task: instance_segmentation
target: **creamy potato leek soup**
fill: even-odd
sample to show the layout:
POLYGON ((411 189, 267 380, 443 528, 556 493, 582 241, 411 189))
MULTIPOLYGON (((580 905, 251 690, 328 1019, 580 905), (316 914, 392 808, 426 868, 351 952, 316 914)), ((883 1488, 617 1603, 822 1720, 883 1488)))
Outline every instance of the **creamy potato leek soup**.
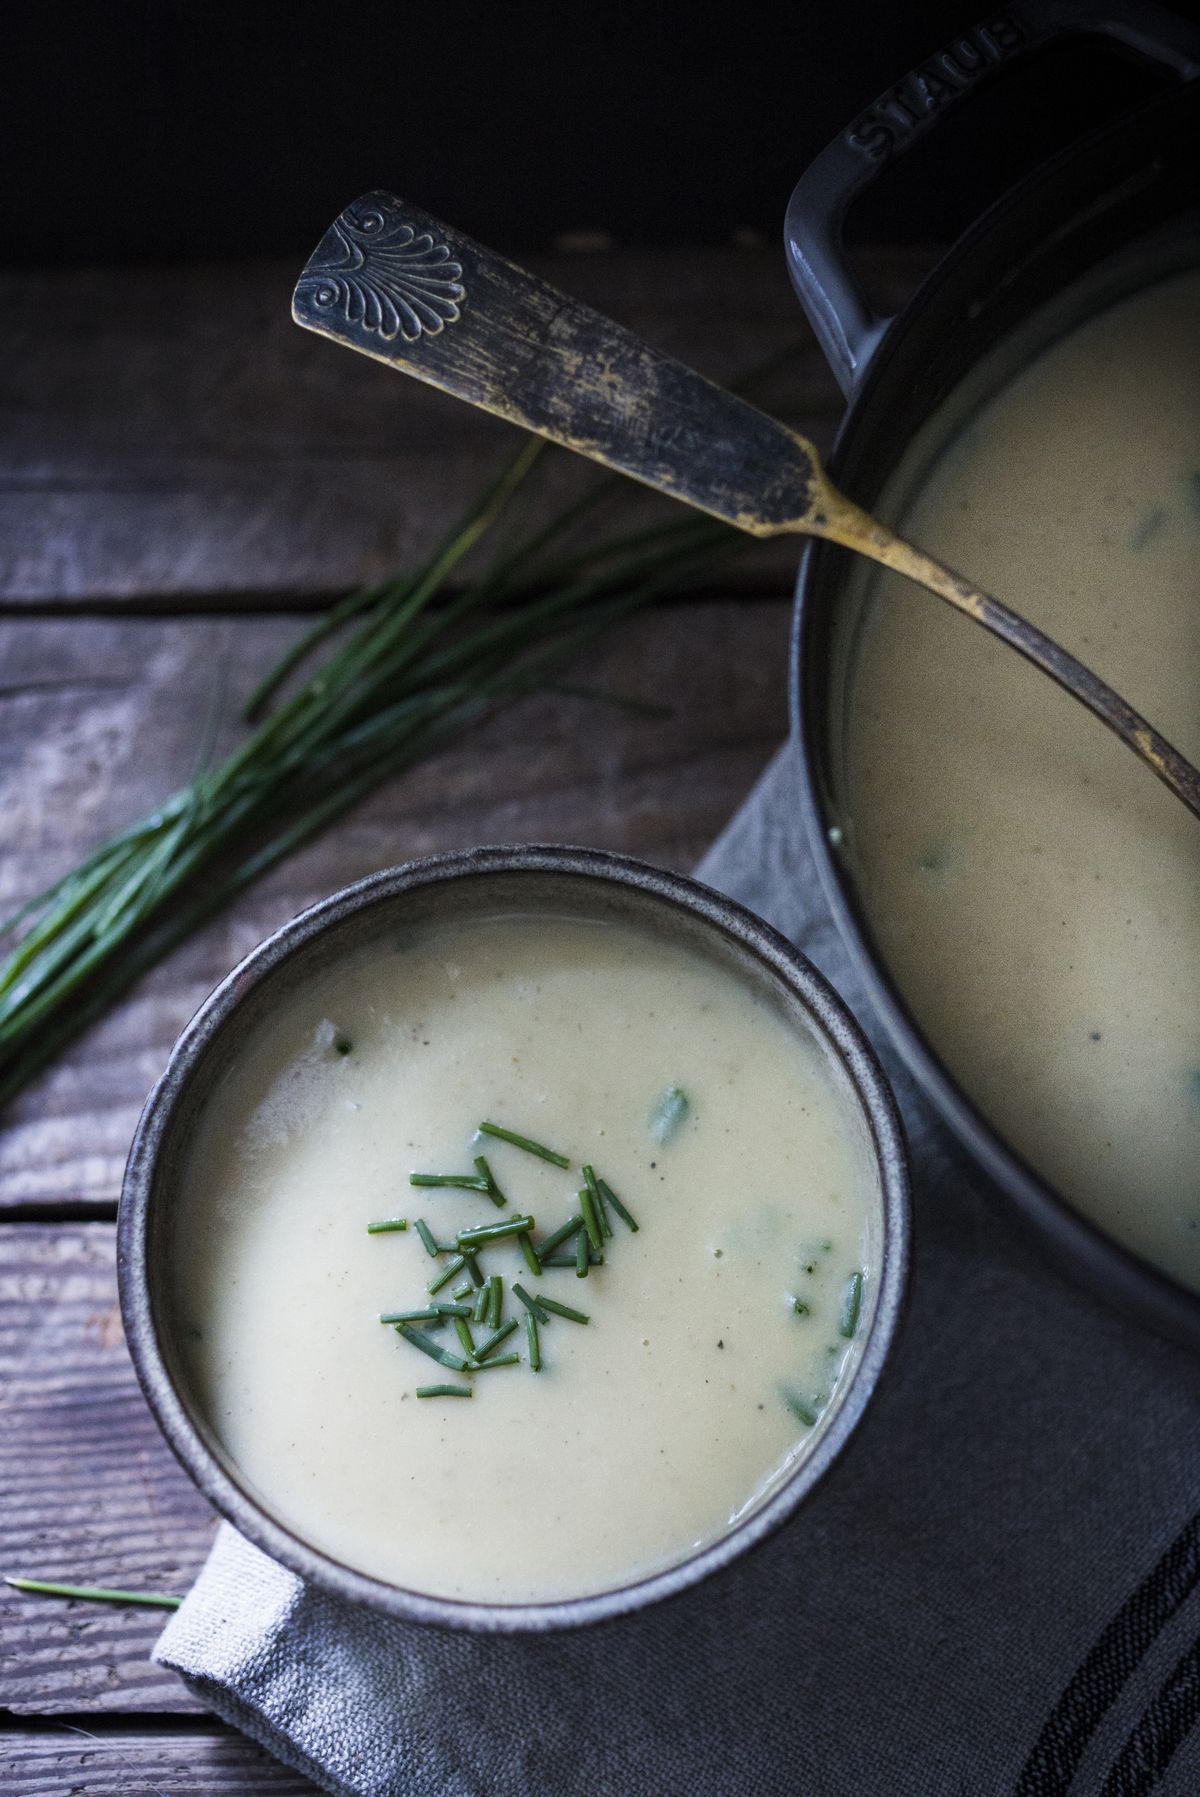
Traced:
MULTIPOLYGON (((1127 750, 1050 682, 972 624, 892 576, 873 581, 850 653, 842 837, 877 943, 916 1020, 945 1064, 1013 1148, 1089 1218, 1185 1284, 1200 1289, 1200 826, 1127 750)), ((1041 625, 1117 688, 1193 761, 1200 749, 1200 273, 1178 270, 1095 310, 1044 348, 975 412, 929 466, 940 423, 914 449, 880 508, 914 538, 1041 625)))
POLYGON ((804 1017, 722 954, 627 920, 545 915, 430 922, 329 966, 255 1030, 208 1102, 188 1159, 174 1247, 176 1325, 194 1398, 226 1458, 264 1507, 304 1540, 354 1568, 430 1596, 524 1604, 597 1593, 670 1566, 716 1540, 774 1490, 819 1430, 852 1361, 872 1303, 881 1200, 869 1134, 847 1076, 804 1017))

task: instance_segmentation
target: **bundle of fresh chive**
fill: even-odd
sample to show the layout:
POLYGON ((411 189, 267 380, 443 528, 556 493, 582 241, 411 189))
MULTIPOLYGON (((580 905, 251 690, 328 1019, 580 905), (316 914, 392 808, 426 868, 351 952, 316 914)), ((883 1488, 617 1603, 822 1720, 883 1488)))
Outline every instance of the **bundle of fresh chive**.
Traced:
POLYGON ((264 679, 245 708, 252 732, 227 760, 208 769, 0 924, 0 941, 27 926, 0 966, 0 1105, 6 1101, 137 978, 248 884, 402 768, 498 706, 553 682, 557 669, 609 626, 710 567, 713 557, 746 543, 740 532, 690 515, 569 552, 569 531, 590 508, 624 483, 603 480, 551 521, 498 555, 487 573, 451 595, 446 586, 462 559, 495 524, 544 447, 535 442, 522 451, 423 566, 353 593, 311 629, 264 679), (291 696, 269 707, 290 675, 332 634, 345 627, 347 634, 291 696))
MULTIPOLYGON (((427 1283, 425 1302, 411 1308, 382 1312, 379 1321, 394 1328, 407 1343, 447 1369, 469 1375, 521 1364, 519 1352, 496 1353, 519 1327, 518 1317, 504 1318, 505 1280, 496 1272, 485 1277, 479 1261, 490 1245, 516 1240, 532 1277, 541 1278, 547 1268, 572 1267, 581 1279, 604 1260, 604 1242, 614 1235, 608 1212, 612 1209, 633 1233, 638 1231, 637 1222, 609 1184, 584 1163, 577 1212, 540 1242, 535 1236, 536 1218, 523 1212, 501 1220, 457 1229, 453 1241, 440 1243, 423 1218, 413 1224, 428 1254, 442 1263, 427 1283), (433 1332, 452 1322, 459 1350, 443 1347, 433 1332), (464 1271, 467 1276, 446 1300, 437 1295, 464 1271), (472 1336, 472 1326, 488 1331, 481 1341, 472 1336)), ((533 1373, 543 1370, 540 1331, 555 1316, 586 1326, 589 1316, 542 1293, 534 1296, 515 1280, 510 1289, 522 1308, 528 1363, 533 1373)), ((447 1188, 484 1194, 500 1209, 509 1204, 484 1154, 473 1158, 474 1173, 412 1173, 409 1184, 418 1188, 447 1188)), ((569 1156, 486 1119, 476 1133, 502 1141, 565 1170, 572 1166, 569 1156)), ((471 1398, 472 1385, 440 1383, 416 1388, 418 1399, 471 1398)), ((407 1219, 393 1218, 367 1224, 368 1234, 407 1229, 407 1219)))

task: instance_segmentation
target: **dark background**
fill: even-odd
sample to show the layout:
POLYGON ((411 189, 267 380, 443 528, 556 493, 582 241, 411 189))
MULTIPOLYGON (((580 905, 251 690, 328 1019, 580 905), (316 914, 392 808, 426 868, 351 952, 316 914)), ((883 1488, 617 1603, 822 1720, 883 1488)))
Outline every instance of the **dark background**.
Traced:
MULTIPOLYGON (((917 6, 861 0, 708 6, 369 0, 223 5, 210 0, 105 0, 72 8, 31 1, 5 7, 0 148, 4 262, 28 266, 307 254, 333 215, 362 189, 388 186, 472 233, 514 252, 546 247, 567 232, 603 232, 622 245, 725 242, 739 230, 776 241, 793 181, 823 143, 914 64, 983 14, 967 0, 917 6)), ((1150 78, 1123 55, 1071 46, 1025 77, 1020 105, 1005 100, 1000 81, 942 129, 861 210, 859 233, 898 240, 946 237, 1036 154, 1104 117, 1150 78)))

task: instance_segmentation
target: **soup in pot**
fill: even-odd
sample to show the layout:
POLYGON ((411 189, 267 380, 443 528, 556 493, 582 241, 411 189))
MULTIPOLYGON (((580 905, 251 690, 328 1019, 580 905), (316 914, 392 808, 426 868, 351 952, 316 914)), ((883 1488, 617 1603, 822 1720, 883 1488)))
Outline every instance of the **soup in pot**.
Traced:
MULTIPOLYGON (((1045 677, 970 622, 893 575, 872 576, 851 653, 844 750, 844 847, 877 945, 913 1017, 945 1067, 1015 1151, 1090 1220, 1182 1283, 1200 1291, 1200 825, 1113 736, 1045 677)), ((930 461, 937 420, 898 472, 880 507, 904 532, 1038 624, 1113 685, 1193 761, 1200 760, 1200 275, 1193 268, 1159 279, 1074 324, 995 390, 930 461)))

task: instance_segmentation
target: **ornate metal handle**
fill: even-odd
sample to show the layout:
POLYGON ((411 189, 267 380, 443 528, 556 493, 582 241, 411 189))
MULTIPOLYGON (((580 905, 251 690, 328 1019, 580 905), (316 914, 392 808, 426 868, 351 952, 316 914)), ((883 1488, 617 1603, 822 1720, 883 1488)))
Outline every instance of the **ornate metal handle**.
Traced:
POLYGON ((811 528, 825 493, 814 449, 786 427, 646 344, 618 324, 391 194, 375 190, 343 210, 305 267, 292 297, 295 321, 756 534, 811 528))

